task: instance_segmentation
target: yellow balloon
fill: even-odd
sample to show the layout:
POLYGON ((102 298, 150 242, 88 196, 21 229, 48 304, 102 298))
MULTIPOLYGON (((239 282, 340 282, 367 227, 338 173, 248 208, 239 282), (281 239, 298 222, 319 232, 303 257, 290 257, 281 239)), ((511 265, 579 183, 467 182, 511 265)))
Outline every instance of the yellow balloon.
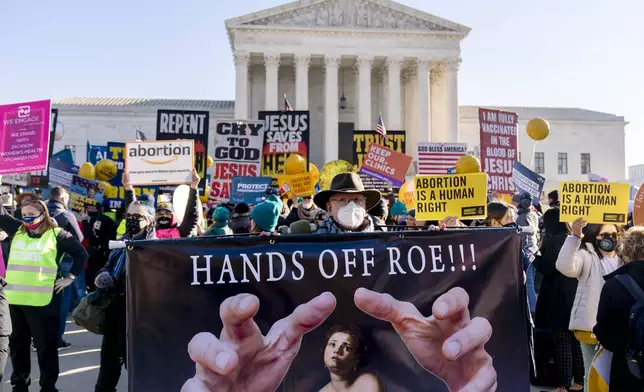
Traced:
POLYGON ((78 175, 83 178, 91 180, 95 180, 96 176, 96 172, 95 168, 93 164, 89 162, 85 162, 80 166, 79 170, 78 175))
POLYGON ((462 174, 477 173, 481 172, 481 164, 478 158, 473 155, 464 155, 459 158, 455 166, 456 174, 462 174))
POLYGON ((112 179, 116 176, 118 170, 117 166, 115 162, 109 159, 103 159, 96 164, 96 178, 100 181, 108 181, 112 179))
POLYGON ((346 161, 342 160, 337 160, 328 162, 323 166, 319 176, 319 185, 322 190, 328 190, 331 184, 333 178, 338 174, 342 173, 346 173, 354 171, 354 165, 346 161))
POLYGON ((309 170, 307 170, 311 173, 312 179, 313 184, 317 184, 320 178, 320 173, 316 165, 312 163, 309 163, 309 170))
POLYGON ((286 175, 291 175, 300 174, 306 172, 306 161, 301 155, 297 154, 291 154, 286 160, 284 164, 284 170, 286 175))
POLYGON ((416 199, 414 179, 407 180, 401 187, 399 191, 398 198, 401 202, 403 202, 408 209, 416 209, 416 199))
POLYGON ((529 137, 536 141, 543 140, 548 137, 550 130, 550 125, 545 119, 541 118, 534 118, 528 122, 526 127, 526 131, 529 137))
MULTIPOLYGON (((208 185, 206 185, 205 189, 204 194, 199 196, 200 201, 204 204, 206 204, 210 201, 208 201, 208 197, 210 192, 210 186, 208 185)), ((210 158, 209 156, 208 158, 210 158)))
POLYGON ((213 165, 214 161, 212 157, 211 156, 207 156, 207 167, 211 167, 213 165))
POLYGON ((116 187, 110 184, 106 184, 103 193, 104 198, 117 198, 118 196, 118 187, 116 187))

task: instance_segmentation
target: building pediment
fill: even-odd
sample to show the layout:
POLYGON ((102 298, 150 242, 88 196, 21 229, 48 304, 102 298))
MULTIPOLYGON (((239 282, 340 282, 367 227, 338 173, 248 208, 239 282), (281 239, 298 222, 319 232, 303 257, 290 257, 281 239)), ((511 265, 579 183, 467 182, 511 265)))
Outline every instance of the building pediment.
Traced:
POLYGON ((225 21, 227 28, 261 26, 266 27, 301 28, 374 29, 393 29, 415 31, 458 33, 465 35, 469 32, 470 28, 437 17, 403 5, 390 0, 302 0, 225 21))

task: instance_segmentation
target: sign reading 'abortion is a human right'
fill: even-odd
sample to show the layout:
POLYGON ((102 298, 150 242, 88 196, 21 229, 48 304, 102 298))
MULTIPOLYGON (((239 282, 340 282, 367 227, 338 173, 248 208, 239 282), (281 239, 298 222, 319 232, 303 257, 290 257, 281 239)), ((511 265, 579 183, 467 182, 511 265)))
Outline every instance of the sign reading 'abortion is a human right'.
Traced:
POLYGON ((560 193, 560 218, 561 222, 572 222, 579 218, 584 218, 588 223, 599 224, 626 224, 628 217, 628 204, 630 193, 630 184, 626 183, 566 182, 562 182, 560 193))

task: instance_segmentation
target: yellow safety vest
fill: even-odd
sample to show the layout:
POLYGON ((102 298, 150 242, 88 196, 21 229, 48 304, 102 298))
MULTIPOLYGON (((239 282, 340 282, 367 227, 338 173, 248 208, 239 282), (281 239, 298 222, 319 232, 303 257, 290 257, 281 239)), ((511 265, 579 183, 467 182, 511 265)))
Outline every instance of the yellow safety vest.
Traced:
POLYGON ((45 232, 40 238, 32 238, 25 232, 19 231, 15 234, 11 244, 9 258, 7 263, 6 278, 7 284, 4 289, 9 304, 42 307, 50 304, 53 294, 54 284, 58 275, 57 252, 57 237, 61 229, 55 228, 45 232))
POLYGON ((116 235, 118 241, 120 239, 125 235, 126 231, 126 220, 124 219, 122 219, 118 227, 117 228, 116 235))

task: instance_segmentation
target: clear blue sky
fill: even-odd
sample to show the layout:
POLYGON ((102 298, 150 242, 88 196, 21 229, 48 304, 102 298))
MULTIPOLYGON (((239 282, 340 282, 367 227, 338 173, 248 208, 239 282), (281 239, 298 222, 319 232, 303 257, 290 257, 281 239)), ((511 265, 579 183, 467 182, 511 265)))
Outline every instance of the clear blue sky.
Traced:
MULTIPOLYGON (((114 0, 107 2, 92 2, 77 0, 53 1, 9 1, 2 5, 3 18, 0 28, 0 102, 5 103, 50 97, 59 98, 74 96, 113 96, 170 98, 234 99, 234 71, 230 49, 223 22, 229 18, 281 4, 283 0, 184 0, 180 1, 114 0)), ((472 31, 463 44, 459 89, 461 104, 578 107, 623 115, 630 124, 627 128, 627 164, 644 163, 644 25, 641 20, 644 4, 641 0, 543 0, 536 2, 509 0, 400 0, 404 4, 471 27, 472 31)))

